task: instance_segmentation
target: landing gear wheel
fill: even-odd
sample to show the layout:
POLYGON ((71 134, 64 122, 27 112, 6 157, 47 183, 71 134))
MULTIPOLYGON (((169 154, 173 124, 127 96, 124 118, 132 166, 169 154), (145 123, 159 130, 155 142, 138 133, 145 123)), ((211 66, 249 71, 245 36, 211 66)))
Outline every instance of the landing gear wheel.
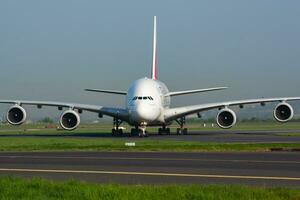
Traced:
POLYGON ((162 135, 163 133, 167 133, 165 134, 170 135, 170 128, 166 128, 164 125, 163 128, 159 128, 158 131, 158 135, 162 135))
POLYGON ((166 128, 166 134, 169 135, 170 135, 171 131, 170 133, 170 128, 166 128))
POLYGON ((130 136, 133 136, 137 134, 137 130, 138 129, 132 128, 130 134, 130 136))
POLYGON ((187 135, 188 133, 188 132, 187 128, 184 128, 182 132, 183 132, 184 135, 187 135))
POLYGON ((186 122, 185 117, 182 117, 176 120, 176 121, 180 126, 180 128, 177 128, 176 131, 177 135, 182 135, 180 134, 187 135, 188 131, 187 128, 183 128, 186 122))
POLYGON ((124 130, 120 129, 119 128, 123 121, 117 118, 114 118, 113 121, 113 126, 114 128, 112 130, 112 136, 121 135, 119 136, 123 135, 123 131, 124 130))
POLYGON ((176 130, 176 134, 179 135, 183 134, 182 133, 182 129, 181 128, 177 128, 176 130))
POLYGON ((122 136, 123 134, 123 130, 121 129, 112 129, 112 136, 122 136))
POLYGON ((186 128, 177 128, 176 131, 177 135, 179 135, 184 134, 182 135, 187 135, 188 131, 188 129, 186 128))
POLYGON ((162 131, 163 132, 161 127, 160 129, 159 127, 158 131, 158 135, 162 135, 162 131))
POLYGON ((145 132, 142 131, 144 130, 139 130, 138 134, 140 138, 141 137, 148 137, 147 133, 145 132))

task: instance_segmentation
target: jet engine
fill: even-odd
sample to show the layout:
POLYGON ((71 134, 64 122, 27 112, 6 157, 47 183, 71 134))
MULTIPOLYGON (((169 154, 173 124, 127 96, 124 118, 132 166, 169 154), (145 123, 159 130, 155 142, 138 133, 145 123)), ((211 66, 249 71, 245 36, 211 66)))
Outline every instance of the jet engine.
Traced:
POLYGON ((66 130, 71 130, 69 131, 76 129, 80 123, 80 117, 78 113, 73 110, 68 110, 64 112, 63 112, 60 118, 60 121, 59 121, 62 128, 66 130))
POLYGON ((277 121, 282 122, 286 122, 292 119, 294 115, 294 112, 292 106, 290 104, 283 102, 284 103, 279 103, 275 108, 273 114, 274 117, 277 121))
POLYGON ((220 128, 226 129, 230 128, 236 124, 236 119, 237 121, 236 115, 234 111, 228 108, 223 108, 225 109, 220 110, 218 114, 217 115, 217 120, 216 118, 217 123, 220 128))
POLYGON ((7 113, 6 118, 9 124, 14 125, 20 125, 26 121, 26 112, 24 108, 18 105, 13 105, 15 106, 10 107, 7 113))

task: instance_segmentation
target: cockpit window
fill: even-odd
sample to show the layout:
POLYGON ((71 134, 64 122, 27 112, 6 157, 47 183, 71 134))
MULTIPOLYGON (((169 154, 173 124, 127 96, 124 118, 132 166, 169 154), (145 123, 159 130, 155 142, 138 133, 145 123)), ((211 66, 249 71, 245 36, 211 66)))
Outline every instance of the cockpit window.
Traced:
POLYGON ((148 99, 152 101, 154 99, 150 96, 142 96, 144 97, 140 96, 137 96, 133 97, 132 101, 139 100, 147 100, 148 99))

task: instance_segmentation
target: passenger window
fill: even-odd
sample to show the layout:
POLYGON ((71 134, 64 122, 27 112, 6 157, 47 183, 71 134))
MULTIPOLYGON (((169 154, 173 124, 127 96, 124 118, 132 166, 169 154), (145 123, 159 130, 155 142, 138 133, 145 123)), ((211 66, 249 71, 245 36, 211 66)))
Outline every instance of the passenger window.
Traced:
POLYGON ((143 97, 144 100, 148 99, 146 98, 148 97, 143 97))
POLYGON ((139 100, 142 100, 142 97, 138 97, 139 100))

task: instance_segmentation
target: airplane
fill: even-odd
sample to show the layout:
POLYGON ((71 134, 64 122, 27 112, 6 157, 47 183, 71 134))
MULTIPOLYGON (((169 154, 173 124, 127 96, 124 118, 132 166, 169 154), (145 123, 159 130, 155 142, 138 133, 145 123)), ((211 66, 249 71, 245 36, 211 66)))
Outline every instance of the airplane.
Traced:
POLYGON ((119 135, 123 134, 123 130, 120 126, 124 121, 135 128, 131 129, 130 135, 138 135, 142 137, 147 136, 146 128, 150 126, 159 126, 158 134, 170 134, 170 130, 169 126, 173 121, 177 122, 179 126, 176 131, 177 134, 187 134, 188 130, 185 126, 186 122, 185 117, 192 114, 201 114, 201 112, 214 109, 219 109, 216 119, 216 123, 220 128, 227 129, 233 127, 237 121, 237 117, 235 113, 230 107, 235 106, 243 107, 248 104, 259 104, 264 105, 268 102, 278 102, 273 112, 274 118, 279 122, 286 122, 292 119, 294 115, 293 107, 287 102, 290 101, 300 100, 300 97, 263 98, 243 100, 219 102, 177 107, 170 108, 171 97, 175 96, 221 90, 228 88, 226 87, 219 87, 170 92, 165 84, 157 79, 157 39, 156 16, 154 16, 153 47, 152 71, 151 78, 140 78, 132 83, 127 91, 122 91, 98 89, 85 89, 86 91, 103 93, 121 95, 126 96, 126 107, 121 108, 63 102, 43 101, 11 100, 0 100, 0 103, 9 104, 13 105, 7 110, 6 118, 9 124, 14 125, 20 125, 26 121, 26 112, 22 105, 29 105, 36 106, 40 109, 45 106, 57 107, 59 110, 63 111, 58 122, 62 128, 70 131, 76 129, 80 123, 80 114, 84 111, 97 113, 101 119, 104 115, 112 117, 113 121, 112 135, 119 135))

